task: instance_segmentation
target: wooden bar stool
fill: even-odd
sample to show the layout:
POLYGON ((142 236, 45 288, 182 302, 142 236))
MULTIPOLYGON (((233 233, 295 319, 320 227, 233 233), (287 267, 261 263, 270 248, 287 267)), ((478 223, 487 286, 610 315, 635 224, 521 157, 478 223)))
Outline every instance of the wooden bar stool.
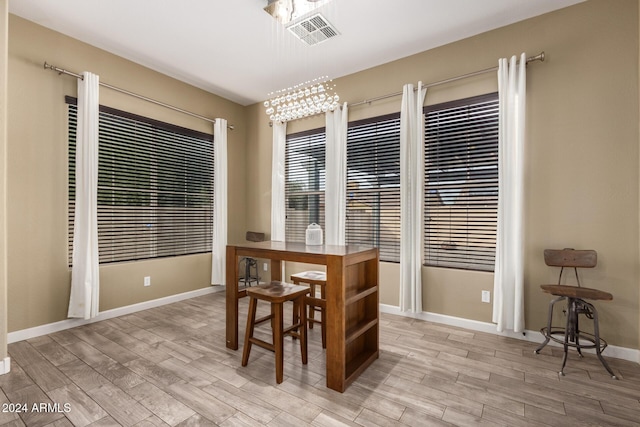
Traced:
MULTIPOLYGON (((313 329, 314 322, 321 324, 322 347, 326 349, 326 273, 321 271, 306 271, 300 273, 294 274, 290 276, 292 282, 297 285, 302 284, 308 284, 310 291, 310 296, 305 297, 305 305, 309 307, 307 319, 309 329, 313 329), (317 298, 316 291, 316 286, 320 287, 320 298, 317 298), (320 313, 320 321, 315 318, 316 310, 320 313)), ((294 312, 294 323, 298 322, 294 312)))
POLYGON ((578 250, 570 249, 556 250, 546 249, 544 253, 545 263, 550 266, 561 267, 560 274, 557 285, 546 284, 541 286, 543 291, 557 297, 550 302, 548 316, 547 326, 542 328, 541 332, 545 337, 545 341, 534 351, 536 354, 552 340, 563 345, 564 349, 564 354, 561 368, 559 373, 564 376, 564 369, 567 359, 569 346, 577 349, 578 354, 582 357, 581 349, 595 349, 597 357, 613 379, 617 378, 602 355, 602 351, 607 347, 607 343, 599 334, 599 321, 597 311, 593 305, 585 300, 613 300, 613 296, 609 293, 596 289, 581 287, 577 268, 594 268, 597 262, 597 253, 592 250, 578 250), (552 326, 554 304, 567 300, 567 316, 566 323, 564 328, 552 326), (560 285, 564 267, 574 268, 577 286, 560 285), (579 330, 579 315, 584 315, 586 319, 593 319, 593 335, 579 330))
POLYGON ((303 364, 307 364, 307 347, 306 314, 304 299, 305 295, 309 293, 309 287, 295 285, 283 282, 274 281, 270 283, 247 288, 247 294, 249 298, 249 307, 242 361, 242 366, 247 366, 252 344, 258 345, 275 353, 276 365, 276 380, 279 385, 283 380, 283 341, 285 335, 291 335, 299 339, 303 364), (271 320, 272 332, 272 344, 254 337, 254 329, 256 324, 271 320), (285 329, 283 327, 283 304, 288 301, 293 301, 293 312, 298 314, 298 322, 285 329), (268 301, 271 306, 271 314, 256 320, 257 300, 268 301))

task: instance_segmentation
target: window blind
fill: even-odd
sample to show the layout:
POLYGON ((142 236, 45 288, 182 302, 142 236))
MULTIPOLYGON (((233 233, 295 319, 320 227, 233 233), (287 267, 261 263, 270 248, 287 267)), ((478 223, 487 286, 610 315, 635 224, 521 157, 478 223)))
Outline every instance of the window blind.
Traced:
POLYGON ((378 247, 380 251, 380 260, 399 263, 400 251, 400 118, 399 113, 350 123, 347 138, 347 175, 346 240, 348 244, 362 244, 378 247))
POLYGON ((494 270, 497 214, 498 182, 498 97, 496 93, 425 108, 425 176, 424 261, 426 265, 490 271, 494 270))
MULTIPOLYGON (((399 158, 399 113, 350 123, 347 138, 347 189, 346 212, 346 244, 360 244, 379 247, 381 260, 399 262, 400 215, 399 158)), ((306 227, 311 223, 318 223, 324 228, 325 161, 332 161, 325 158, 325 129, 321 128, 301 133, 288 135, 286 150, 286 240, 304 242, 306 227)))
POLYGON ((325 200, 324 196, 325 184, 325 132, 323 128, 297 134, 289 135, 286 142, 285 167, 285 204, 286 213, 285 226, 285 240, 292 242, 305 242, 306 230, 307 226, 312 223, 318 224, 325 230, 325 200))
MULTIPOLYGON (((213 210, 213 136, 101 106, 99 118, 98 213, 98 236, 100 264, 207 252, 211 251, 213 210)), ((77 109, 74 99, 68 97, 69 173, 69 261, 71 263, 75 193, 75 160, 77 109)))

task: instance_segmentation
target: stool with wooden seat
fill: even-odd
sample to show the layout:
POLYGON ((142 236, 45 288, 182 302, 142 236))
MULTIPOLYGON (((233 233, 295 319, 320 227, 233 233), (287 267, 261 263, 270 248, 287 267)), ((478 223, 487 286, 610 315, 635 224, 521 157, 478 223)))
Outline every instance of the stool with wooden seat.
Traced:
POLYGON ((283 380, 283 343, 285 335, 291 335, 299 339, 303 364, 307 364, 307 343, 306 312, 303 298, 309 293, 309 288, 305 286, 300 286, 283 282, 274 281, 270 283, 247 288, 246 292, 249 297, 249 306, 242 360, 242 366, 247 366, 252 344, 258 345, 275 353, 276 365, 276 380, 279 385, 283 380), (272 331, 272 344, 254 337, 254 329, 256 325, 271 319, 272 331), (292 300, 294 313, 298 313, 298 322, 285 329, 283 325, 283 304, 292 300), (271 315, 256 319, 257 300, 269 302, 271 306, 271 315))
POLYGON ((556 250, 546 249, 544 253, 545 263, 550 266, 561 267, 559 279, 556 285, 550 284, 540 285, 543 291, 557 297, 550 302, 548 316, 547 326, 542 328, 541 332, 545 337, 545 341, 534 351, 536 354, 552 340, 563 345, 564 351, 562 366, 559 373, 564 376, 564 369, 567 359, 569 346, 577 349, 578 354, 582 357, 581 349, 595 349, 597 357, 613 379, 617 378, 602 355, 602 351, 607 347, 607 342, 599 336, 599 321, 597 311, 593 305, 585 300, 612 300, 612 294, 596 289, 581 287, 577 268, 592 268, 596 266, 597 260, 597 252, 592 250, 580 250, 568 249, 556 250), (567 316, 566 323, 564 328, 552 326, 554 304, 567 300, 567 316), (577 286, 560 285, 564 267, 574 268, 577 286), (579 315, 583 315, 588 319, 593 320, 593 335, 579 329, 579 315))
MULTIPOLYGON (((305 303, 309 308, 307 319, 309 329, 313 329, 314 322, 321 324, 322 347, 326 349, 326 273, 321 271, 304 271, 306 272, 297 273, 290 276, 292 282, 297 285, 302 284, 309 284, 310 295, 305 298, 305 303), (316 286, 320 287, 320 297, 318 298, 316 294, 316 286), (315 318, 315 311, 320 312, 320 321, 315 318)), ((296 322, 295 313, 294 315, 294 323, 296 322)))

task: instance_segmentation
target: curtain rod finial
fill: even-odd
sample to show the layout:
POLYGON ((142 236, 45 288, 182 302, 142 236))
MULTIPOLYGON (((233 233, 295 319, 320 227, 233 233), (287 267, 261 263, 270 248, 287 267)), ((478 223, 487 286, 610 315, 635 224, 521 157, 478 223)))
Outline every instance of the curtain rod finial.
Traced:
POLYGON ((537 61, 538 60, 542 62, 546 61, 545 60, 545 52, 543 51, 537 55, 530 57, 527 58, 527 62, 537 61))

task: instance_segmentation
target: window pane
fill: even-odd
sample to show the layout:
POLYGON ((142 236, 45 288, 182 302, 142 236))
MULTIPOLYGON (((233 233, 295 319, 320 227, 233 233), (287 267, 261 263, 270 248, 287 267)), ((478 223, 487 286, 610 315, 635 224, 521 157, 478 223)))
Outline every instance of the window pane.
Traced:
POLYGON ((346 240, 348 244, 360 244, 371 245, 379 248, 381 261, 399 262, 400 252, 400 120, 398 114, 351 123, 348 130, 347 141, 347 197, 346 240))
POLYGON ((325 180, 325 138, 324 129, 314 133, 287 137, 286 146, 286 158, 285 162, 286 186, 285 190, 286 206, 285 237, 287 241, 296 242, 305 242, 306 230, 307 226, 312 223, 318 224, 325 230, 324 214, 325 204, 324 198, 325 180))
POLYGON ((495 258, 495 242, 497 219, 498 173, 498 102, 497 93, 451 103, 425 108, 425 212, 424 261, 426 265, 493 271, 495 258))
MULTIPOLYGON (((100 262, 104 263, 207 252, 211 250, 213 206, 213 143, 211 135, 201 134, 181 128, 101 107, 99 119, 98 214, 98 231, 100 262)), ((69 259, 71 263, 75 188, 75 135, 77 123, 77 107, 69 104, 69 224, 70 246, 69 259)))
MULTIPOLYGON (((363 121, 350 123, 347 138, 347 189, 346 212, 346 243, 369 245, 379 247, 381 260, 399 262, 400 211, 399 166, 399 114, 363 121)), ((286 240, 304 242, 306 227, 315 222, 325 228, 324 212, 325 168, 325 129, 317 129, 312 131, 288 136, 286 152, 286 240)))

